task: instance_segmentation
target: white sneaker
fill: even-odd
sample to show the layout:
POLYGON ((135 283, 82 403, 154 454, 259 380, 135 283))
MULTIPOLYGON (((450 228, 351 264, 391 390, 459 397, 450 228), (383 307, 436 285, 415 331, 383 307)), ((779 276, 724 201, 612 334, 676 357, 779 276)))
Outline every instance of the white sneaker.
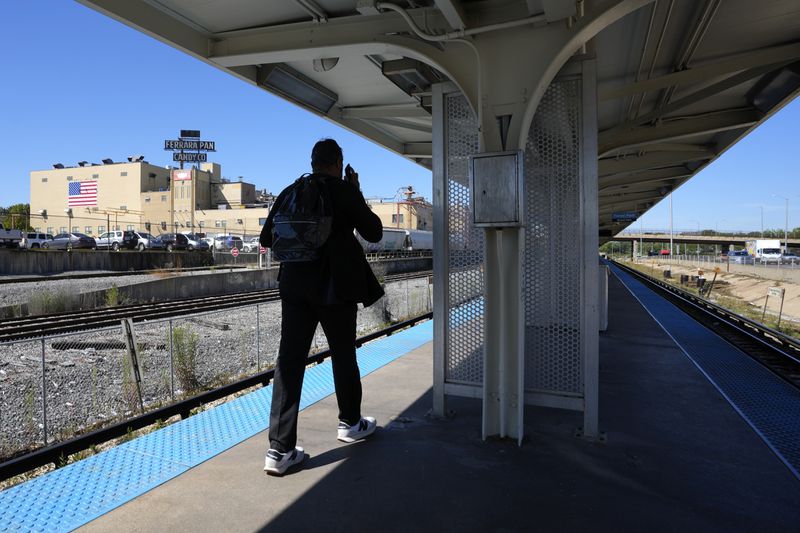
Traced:
POLYGON ((340 421, 337 430, 338 435, 337 437, 339 441, 351 443, 364 438, 372 434, 376 428, 376 419, 372 417, 362 417, 359 423, 351 426, 344 422, 340 421))
POLYGON ((281 475, 285 473, 288 468, 303 461, 306 456, 302 447, 296 447, 290 452, 282 453, 270 448, 266 454, 264 470, 271 475, 281 475))

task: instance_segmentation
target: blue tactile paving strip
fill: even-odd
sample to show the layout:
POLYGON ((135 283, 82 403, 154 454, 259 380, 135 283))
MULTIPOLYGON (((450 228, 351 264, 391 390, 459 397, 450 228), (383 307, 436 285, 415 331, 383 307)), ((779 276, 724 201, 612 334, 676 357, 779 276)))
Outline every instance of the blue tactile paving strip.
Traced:
MULTIPOLYGON (((0 493, 0 531, 70 531, 102 515, 262 431, 267 429, 272 390, 271 385, 101 453, 6 490, 0 493)), ((365 376, 416 348, 432 340, 432 320, 363 346, 357 352, 361 375, 365 376)), ((301 410, 334 393, 334 389, 330 359, 325 362, 307 369, 301 399, 301 410)))
POLYGON ((611 269, 658 323, 744 419, 787 466, 796 477, 800 478, 800 391, 783 380, 720 337, 689 317, 675 306, 620 269, 612 265, 611 269))

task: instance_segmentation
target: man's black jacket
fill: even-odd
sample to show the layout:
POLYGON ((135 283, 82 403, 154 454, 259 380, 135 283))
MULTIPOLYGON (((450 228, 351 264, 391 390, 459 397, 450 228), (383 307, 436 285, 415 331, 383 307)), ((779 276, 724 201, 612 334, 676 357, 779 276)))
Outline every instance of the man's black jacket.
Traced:
MULTIPOLYGON (((379 242, 382 237, 382 224, 378 216, 372 212, 358 189, 342 179, 322 174, 314 174, 323 179, 331 197, 333 219, 331 235, 325 245, 322 260, 312 262, 282 263, 279 275, 281 297, 301 297, 327 305, 339 303, 362 303, 366 307, 378 300, 384 292, 366 260, 363 249, 353 233, 354 229, 368 242, 379 242)), ((260 235, 260 245, 271 248, 274 209, 271 209, 260 235)), ((288 192, 288 186, 278 197, 274 205, 279 206, 288 192)))

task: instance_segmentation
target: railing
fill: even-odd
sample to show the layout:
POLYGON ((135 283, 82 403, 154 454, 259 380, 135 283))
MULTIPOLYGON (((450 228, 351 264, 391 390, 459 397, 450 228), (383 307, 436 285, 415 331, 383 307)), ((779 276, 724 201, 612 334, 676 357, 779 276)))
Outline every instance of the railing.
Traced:
MULTIPOLYGON (((128 427, 133 419, 164 420, 167 408, 236 382, 249 379, 255 385, 263 381, 263 373, 274 365, 280 340, 280 302, 274 302, 133 324, 139 361, 131 362, 122 325, 86 332, 67 333, 0 345, 0 461, 11 458, 111 426, 128 427)), ((427 278, 391 282, 386 285, 387 297, 358 313, 358 333, 376 330, 389 322, 397 322, 412 316, 424 315, 432 310, 432 291, 427 278)), ((318 352, 326 348, 326 338, 319 332, 314 337, 312 351, 318 352)), ((15 474, 0 463, 0 478, 15 474)), ((188 412, 192 407, 184 407, 172 414, 188 412)))

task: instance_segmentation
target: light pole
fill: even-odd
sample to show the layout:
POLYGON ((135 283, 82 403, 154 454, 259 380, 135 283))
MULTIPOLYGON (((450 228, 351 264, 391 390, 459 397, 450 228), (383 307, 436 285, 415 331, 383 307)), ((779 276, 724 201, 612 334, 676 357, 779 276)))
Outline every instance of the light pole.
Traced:
POLYGON ((788 204, 789 200, 788 198, 780 195, 774 194, 771 195, 785 200, 785 223, 784 246, 784 253, 788 253, 788 204))
POLYGON ((670 212, 669 216, 670 226, 670 246, 669 250, 670 254, 670 262, 672 261, 673 253, 673 213, 672 192, 670 192, 669 197, 669 206, 670 212))

